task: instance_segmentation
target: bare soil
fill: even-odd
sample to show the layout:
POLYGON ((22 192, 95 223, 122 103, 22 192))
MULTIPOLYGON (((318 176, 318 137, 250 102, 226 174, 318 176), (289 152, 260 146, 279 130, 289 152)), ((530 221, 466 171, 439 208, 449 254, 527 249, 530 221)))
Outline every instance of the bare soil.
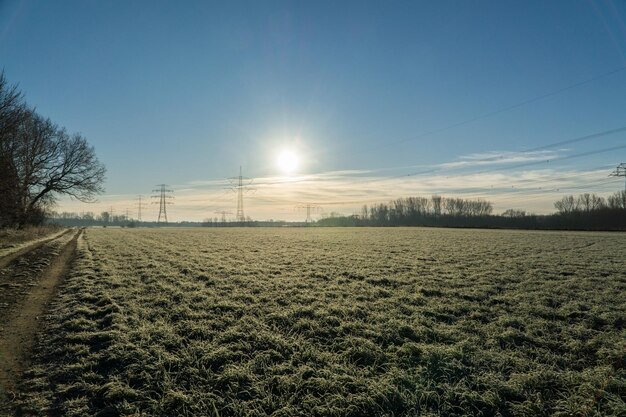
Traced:
POLYGON ((2 280, 2 293, 0 311, 5 310, 0 330, 0 414, 8 413, 22 372, 28 367, 30 354, 39 326, 40 318, 44 313, 47 305, 54 295, 59 283, 68 271, 76 250, 76 242, 81 232, 76 230, 68 241, 67 233, 55 238, 56 246, 48 240, 34 244, 0 260, 0 268, 10 266, 9 278, 2 280), (28 274, 35 271, 34 283, 33 277, 28 274))
POLYGON ((0 258, 0 268, 5 268, 12 262, 16 259, 37 249, 58 238, 71 232, 73 229, 69 229, 60 235, 55 234, 49 238, 41 240, 37 240, 32 244, 24 247, 14 252, 8 254, 0 258))

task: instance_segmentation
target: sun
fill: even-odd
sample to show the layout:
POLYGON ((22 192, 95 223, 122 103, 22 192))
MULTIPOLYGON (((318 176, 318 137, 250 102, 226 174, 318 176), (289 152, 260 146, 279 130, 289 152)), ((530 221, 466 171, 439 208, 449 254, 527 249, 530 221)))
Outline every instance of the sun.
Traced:
POLYGON ((300 160, 297 154, 293 150, 287 149, 283 149, 278 153, 277 160, 277 166, 283 173, 288 175, 294 173, 298 168, 300 160))

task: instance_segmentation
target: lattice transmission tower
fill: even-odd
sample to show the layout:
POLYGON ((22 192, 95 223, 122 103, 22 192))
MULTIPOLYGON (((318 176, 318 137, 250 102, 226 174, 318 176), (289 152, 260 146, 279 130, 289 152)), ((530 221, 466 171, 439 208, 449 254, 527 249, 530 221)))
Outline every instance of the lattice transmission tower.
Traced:
POLYGON ((224 224, 226 223, 226 215, 228 214, 232 214, 232 212, 222 210, 224 211, 215 211, 216 214, 220 214, 221 216, 221 223, 224 224))
POLYGON ((240 165, 239 176, 235 177, 228 178, 232 185, 230 188, 233 191, 237 193, 237 201, 236 222, 245 222, 246 220, 244 212, 244 205, 243 194, 254 190, 251 186, 253 179, 242 176, 242 169, 240 165))
MULTIPOLYGON (((174 198, 172 194, 173 190, 166 188, 169 187, 165 184, 159 184, 156 186, 160 188, 154 189, 153 192, 159 195, 153 195, 152 198, 159 199, 159 211, 157 223, 161 223, 163 218, 166 225, 168 223, 167 212, 167 205, 174 203, 169 200, 174 198)), ((152 204, 157 204, 157 202, 153 200, 152 204)))
POLYGON ((296 209, 306 209, 306 214, 307 214, 306 218, 305 223, 312 223, 313 219, 311 215, 312 212, 321 210, 321 206, 317 204, 311 203, 305 203, 295 206, 296 209))
POLYGON ((615 169, 609 176, 620 177, 624 177, 625 179, 624 190, 626 193, 626 163, 620 163, 615 169))
POLYGON ((140 223, 142 220, 142 209, 145 208, 145 204, 142 201, 143 197, 142 195, 138 195, 136 199, 137 203, 137 219, 140 223))

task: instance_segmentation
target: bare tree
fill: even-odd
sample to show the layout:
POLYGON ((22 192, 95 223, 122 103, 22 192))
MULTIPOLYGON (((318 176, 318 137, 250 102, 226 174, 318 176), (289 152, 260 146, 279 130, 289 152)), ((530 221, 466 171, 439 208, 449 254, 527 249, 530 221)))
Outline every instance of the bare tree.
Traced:
POLYGON ((108 211, 103 211, 100 215, 98 219, 104 223, 108 223, 110 222, 112 217, 108 211))
POLYGON ((96 194, 103 191, 102 184, 104 180, 105 168, 96 158, 94 150, 81 135, 75 134, 70 136, 64 130, 56 128, 48 120, 34 119, 35 127, 31 135, 25 138, 25 152, 20 154, 23 171, 20 176, 21 184, 20 194, 24 197, 24 214, 26 218, 36 209, 54 202, 56 195, 64 194, 84 202, 92 202, 96 194))
POLYGON ((594 194, 591 195, 591 210, 598 210, 602 209, 606 207, 606 201, 603 197, 599 196, 594 193, 594 194))
POLYGON ((431 198, 432 207, 433 213, 436 217, 437 216, 441 215, 442 209, 442 197, 438 195, 433 195, 431 198))
POLYGON ((363 205, 361 211, 361 217, 363 220, 367 220, 369 217, 368 207, 367 205, 363 205))
POLYGON ((15 144, 14 139, 20 126, 27 117, 26 107, 23 101, 22 96, 15 85, 9 85, 3 71, 0 75, 0 227, 15 223, 20 201, 18 189, 18 177, 13 159, 15 144))
POLYGON ((569 195, 570 196, 565 196, 560 200, 554 203, 554 205, 558 212, 562 214, 567 214, 572 213, 579 210, 579 205, 578 200, 573 197, 575 196, 569 195))
POLYGON ((626 209, 626 191, 620 191, 608 197, 608 207, 612 209, 626 209))
POLYGON ((526 211, 522 210, 512 209, 506 209, 502 214, 503 217, 517 218, 518 217, 524 217, 527 215, 526 211))
POLYGON ((0 80, 0 199, 0 225, 35 223, 42 221, 45 209, 55 202, 58 195, 66 195, 84 202, 93 201, 94 196, 103 191, 102 184, 104 180, 105 168, 98 160, 93 149, 80 134, 70 135, 62 128, 25 107, 15 87, 9 87, 2 73, 0 80))
POLYGON ((9 85, 4 74, 4 70, 0 74, 0 138, 12 135, 25 118, 27 115, 27 110, 23 100, 23 98, 16 85, 9 85))
POLYGON ((579 195, 577 199, 577 203, 579 210, 586 212, 590 212, 590 211, 594 210, 594 206, 596 203, 597 196, 588 193, 584 193, 579 195))

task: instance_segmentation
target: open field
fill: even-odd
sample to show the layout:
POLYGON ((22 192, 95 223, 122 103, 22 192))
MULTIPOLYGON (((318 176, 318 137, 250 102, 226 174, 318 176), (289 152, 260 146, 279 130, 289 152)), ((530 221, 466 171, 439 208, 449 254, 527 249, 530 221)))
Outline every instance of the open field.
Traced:
POLYGON ((612 233, 534 232, 402 228, 384 229, 272 229, 87 229, 77 241, 77 255, 71 270, 50 305, 34 354, 15 403, 24 415, 83 415, 238 416, 498 415, 507 416, 566 415, 626 415, 626 235, 612 233))

